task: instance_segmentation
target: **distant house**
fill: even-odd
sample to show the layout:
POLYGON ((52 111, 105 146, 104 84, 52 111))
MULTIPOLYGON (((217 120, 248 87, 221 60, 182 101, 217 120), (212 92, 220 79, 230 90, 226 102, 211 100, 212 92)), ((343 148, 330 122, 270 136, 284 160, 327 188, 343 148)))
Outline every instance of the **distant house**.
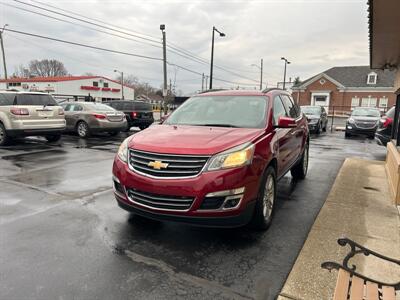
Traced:
MULTIPOLYGON (((88 98, 98 102, 109 100, 118 100, 122 98, 122 93, 121 84, 114 80, 101 76, 67 76, 63 77, 44 77, 22 78, 16 78, 0 79, 0 89, 6 89, 8 83, 8 88, 28 92, 45 92, 53 95, 56 99, 63 100, 84 100, 88 98)), ((134 88, 124 85, 124 98, 128 100, 133 100, 134 96, 134 88)))
POLYGON ((347 112, 358 106, 371 107, 378 107, 383 110, 394 105, 395 101, 394 87, 395 71, 384 70, 372 70, 367 66, 347 66, 345 67, 334 67, 316 75, 292 87, 292 96, 299 105, 317 105, 324 106, 331 114, 334 109, 337 112, 347 112))

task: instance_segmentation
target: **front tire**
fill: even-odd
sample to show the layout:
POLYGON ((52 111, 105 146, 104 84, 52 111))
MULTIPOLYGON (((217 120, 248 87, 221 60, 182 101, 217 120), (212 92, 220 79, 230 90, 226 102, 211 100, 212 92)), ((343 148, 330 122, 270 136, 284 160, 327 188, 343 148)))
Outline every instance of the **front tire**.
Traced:
POLYGON ((351 136, 351 134, 346 131, 345 132, 345 138, 350 138, 351 136))
POLYGON ((1 122, 0 124, 0 146, 4 146, 8 144, 10 142, 10 138, 8 136, 5 128, 3 124, 1 122))
POLYGON ((302 180, 305 179, 306 175, 307 175, 309 158, 309 143, 306 143, 302 156, 302 157, 298 163, 291 169, 291 174, 294 179, 302 180))
POLYGON ((76 130, 78 135, 82 138, 86 138, 90 136, 90 131, 89 127, 87 123, 83 121, 80 121, 77 125, 77 126, 76 130))
POLYGON ((250 225, 254 228, 260 230, 266 230, 270 226, 272 219, 274 211, 274 205, 276 201, 276 184, 276 174, 275 169, 271 166, 269 166, 264 174, 260 187, 252 219, 250 225))
POLYGON ((45 136, 46 140, 49 142, 56 142, 60 140, 61 138, 61 134, 56 134, 58 135, 51 135, 45 136))

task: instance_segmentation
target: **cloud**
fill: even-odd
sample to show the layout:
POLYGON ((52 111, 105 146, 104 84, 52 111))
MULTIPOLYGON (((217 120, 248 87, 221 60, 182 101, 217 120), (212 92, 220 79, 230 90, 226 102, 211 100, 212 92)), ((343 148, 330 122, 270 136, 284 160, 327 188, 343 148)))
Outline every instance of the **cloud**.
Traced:
MULTIPOLYGON (((147 37, 161 42, 160 24, 166 24, 167 40, 174 47, 182 48, 209 61, 210 56, 212 25, 227 34, 225 38, 215 37, 215 64, 231 71, 227 72, 218 68, 214 69, 215 77, 230 81, 258 85, 259 71, 251 64, 259 64, 261 58, 264 58, 264 78, 271 87, 283 79, 283 63, 279 58, 285 55, 292 63, 288 69, 288 77, 308 78, 333 66, 346 65, 368 65, 367 7, 364 1, 314 1, 310 0, 296 1, 167 1, 54 1, 42 0, 49 4, 128 29, 134 32, 145 33, 147 37)), ((162 62, 143 59, 97 51, 19 35, 5 32, 5 41, 7 61, 9 69, 37 58, 56 58, 64 62, 70 73, 77 74, 90 72, 114 78, 113 69, 118 68, 158 87, 162 84, 162 62)), ((0 4, 0 23, 10 23, 10 28, 122 51, 147 55, 162 58, 162 49, 142 43, 114 37, 72 24, 57 21, 25 12, 0 4)), ((174 82, 175 76, 177 88, 187 93, 191 93, 201 88, 201 76, 168 66, 169 76, 174 82)), ((196 62, 168 51, 167 56, 169 61, 201 73, 209 74, 209 65, 196 62)), ((235 85, 214 81, 214 87, 232 87, 235 85)), ((12 5, 35 10, 24 5, 12 2, 12 5)), ((80 23, 75 20, 68 20, 75 23, 80 23)), ((96 28, 100 30, 109 31, 103 28, 96 28)))

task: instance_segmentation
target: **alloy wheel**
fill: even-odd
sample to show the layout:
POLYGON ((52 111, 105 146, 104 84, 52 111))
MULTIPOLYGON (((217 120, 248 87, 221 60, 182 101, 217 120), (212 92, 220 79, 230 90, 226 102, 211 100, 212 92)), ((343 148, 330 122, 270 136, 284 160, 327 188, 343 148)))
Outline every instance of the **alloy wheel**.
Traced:
POLYGON ((263 213, 264 219, 268 222, 270 219, 272 215, 273 208, 275 200, 275 189, 274 178, 270 173, 267 178, 264 191, 263 204, 263 213))
POLYGON ((87 135, 87 127, 85 123, 82 122, 78 124, 78 128, 77 129, 79 136, 83 137, 87 135))
POLYGON ((303 173, 305 174, 307 173, 308 165, 308 155, 309 157, 308 148, 309 148, 307 144, 306 145, 304 150, 303 159, 303 173))

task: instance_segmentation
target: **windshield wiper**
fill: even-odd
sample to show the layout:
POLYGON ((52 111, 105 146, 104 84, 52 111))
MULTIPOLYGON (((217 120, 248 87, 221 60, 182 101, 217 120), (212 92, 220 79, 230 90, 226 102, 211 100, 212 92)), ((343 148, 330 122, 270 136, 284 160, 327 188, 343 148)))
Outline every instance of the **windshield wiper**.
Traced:
POLYGON ((239 127, 234 125, 228 124, 195 124, 198 126, 203 126, 218 127, 226 127, 237 128, 239 127))

